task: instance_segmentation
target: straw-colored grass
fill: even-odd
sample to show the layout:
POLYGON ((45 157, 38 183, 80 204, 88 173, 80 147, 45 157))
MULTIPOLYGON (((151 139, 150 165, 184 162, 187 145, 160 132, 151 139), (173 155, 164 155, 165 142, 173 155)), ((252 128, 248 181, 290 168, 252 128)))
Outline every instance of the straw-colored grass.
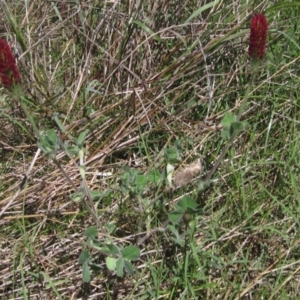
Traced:
POLYGON ((62 145, 52 158, 39 151, 37 138, 18 101, 14 100, 2 88, 0 98, 0 257, 0 299, 297 299, 300 287, 299 234, 299 106, 298 102, 299 68, 299 6, 268 1, 186 1, 76 1, 1 1, 1 37, 7 39, 16 55, 27 100, 26 104, 38 128, 44 132, 53 128, 61 142, 71 144, 86 130, 83 161, 69 155, 62 145), (238 136, 209 183, 202 181, 213 166, 227 142, 221 138, 221 121, 225 112, 237 113, 249 82, 251 69, 247 56, 250 20, 254 12, 265 12, 269 22, 267 54, 253 88, 243 120, 248 120, 249 128, 238 136), (119 247, 134 245, 141 250, 140 258, 132 262, 136 273, 119 278, 105 266, 106 253, 88 247, 84 231, 91 226, 96 226, 98 243, 111 243, 119 247), (189 196, 197 203, 198 213, 174 226, 180 236, 176 238, 169 228, 170 214, 183 196, 189 196), (83 250, 88 250, 93 263, 103 269, 91 272, 91 282, 83 282, 79 257, 83 250), (95 209, 88 196, 77 202, 71 197, 80 187, 98 194, 95 209), (166 170, 174 167, 174 186, 170 188, 166 170), (80 164, 85 166, 85 181, 80 172, 80 164), (160 174, 160 182, 153 181, 152 174, 160 174))

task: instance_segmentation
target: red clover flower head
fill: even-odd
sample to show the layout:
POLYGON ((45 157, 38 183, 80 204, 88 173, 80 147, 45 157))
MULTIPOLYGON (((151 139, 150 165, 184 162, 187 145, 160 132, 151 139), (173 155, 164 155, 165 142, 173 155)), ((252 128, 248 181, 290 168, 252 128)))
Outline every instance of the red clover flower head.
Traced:
POLYGON ((15 85, 21 82, 21 79, 20 74, 15 61, 14 55, 13 55, 10 47, 6 40, 0 38, 0 78, 2 83, 4 87, 9 89, 15 85))
POLYGON ((264 58, 266 45, 267 33, 268 25, 266 17, 262 14, 257 14, 255 15, 254 15, 251 21, 250 30, 249 55, 251 58, 257 60, 255 59, 261 60, 264 58))

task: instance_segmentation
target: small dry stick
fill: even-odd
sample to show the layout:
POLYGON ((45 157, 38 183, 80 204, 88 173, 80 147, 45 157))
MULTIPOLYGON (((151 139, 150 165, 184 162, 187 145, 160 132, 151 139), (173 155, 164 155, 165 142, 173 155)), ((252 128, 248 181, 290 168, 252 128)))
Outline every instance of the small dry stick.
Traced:
POLYGON ((41 151, 39 147, 33 159, 27 172, 24 176, 20 184, 19 185, 18 189, 15 194, 7 204, 2 210, 0 213, 0 217, 3 215, 8 208, 14 201, 18 196, 20 192, 24 187, 26 183, 30 173, 41 151))

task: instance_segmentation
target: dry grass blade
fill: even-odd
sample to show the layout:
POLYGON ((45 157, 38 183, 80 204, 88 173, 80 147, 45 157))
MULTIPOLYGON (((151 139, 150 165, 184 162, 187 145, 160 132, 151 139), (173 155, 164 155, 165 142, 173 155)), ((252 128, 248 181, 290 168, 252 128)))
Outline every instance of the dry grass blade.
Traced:
MULTIPOLYGON (((37 139, 19 103, 2 88, 0 92, 0 237, 0 293, 3 299, 154 299, 261 299, 269 295, 282 299, 287 295, 292 299, 299 296, 299 243, 297 235, 299 225, 299 109, 297 88, 300 76, 297 66, 299 59, 299 37, 298 7, 290 11, 289 4, 277 14, 279 6, 271 1, 261 1, 257 4, 239 0, 231 3, 224 1, 43 1, 12 1, 0 2, 1 38, 5 38, 14 50, 22 77, 26 104, 38 128, 46 134, 50 128, 59 142, 54 157, 37 152, 37 139), (224 112, 235 114, 242 102, 251 72, 247 57, 249 28, 249 20, 254 11, 261 12, 266 10, 270 30, 266 58, 250 95, 248 107, 242 116, 251 126, 233 141, 216 168, 209 174, 227 143, 220 136, 224 112), (112 261, 124 254, 133 245, 139 246, 140 256, 132 264, 137 273, 121 278, 107 268, 107 257, 112 261), (184 196, 195 201, 184 213, 176 205, 184 196), (90 283, 82 282, 84 267, 92 269, 90 283), (207 177, 216 179, 211 186, 200 189, 200 182, 207 177), (168 166, 174 170, 172 189, 168 188, 168 166), (86 265, 78 263, 84 249, 89 255, 86 265), (86 231, 91 226, 98 227, 92 240, 86 231), (103 245, 115 251, 108 256, 103 245), (76 203, 76 192, 84 194, 76 203), (178 218, 178 223, 171 221, 170 214, 178 218)), ((130 271, 132 261, 120 260, 126 268, 130 271)))

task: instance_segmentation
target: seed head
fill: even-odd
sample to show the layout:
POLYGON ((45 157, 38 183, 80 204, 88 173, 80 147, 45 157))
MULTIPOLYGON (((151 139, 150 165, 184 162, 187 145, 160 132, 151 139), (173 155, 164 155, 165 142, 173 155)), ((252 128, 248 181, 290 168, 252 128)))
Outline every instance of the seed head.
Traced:
POLYGON ((20 74, 15 61, 14 55, 13 55, 10 47, 6 40, 0 38, 0 78, 2 83, 4 87, 9 89, 16 84, 20 83, 21 79, 20 74))
POLYGON ((251 21, 250 30, 249 55, 252 59, 257 59, 261 60, 264 58, 266 46, 266 42, 268 25, 266 17, 262 14, 257 14, 255 15, 254 15, 251 21))

